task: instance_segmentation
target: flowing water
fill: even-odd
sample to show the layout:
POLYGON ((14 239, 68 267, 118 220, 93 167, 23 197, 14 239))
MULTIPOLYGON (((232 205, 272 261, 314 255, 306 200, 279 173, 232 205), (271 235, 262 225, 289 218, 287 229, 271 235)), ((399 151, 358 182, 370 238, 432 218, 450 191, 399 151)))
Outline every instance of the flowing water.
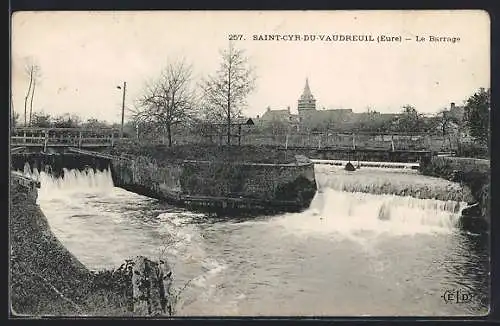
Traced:
POLYGON ((440 190, 438 180, 418 175, 415 171, 391 169, 367 169, 348 173, 337 167, 316 166, 316 176, 319 190, 309 209, 303 212, 261 217, 249 220, 231 220, 217 221, 114 187, 109 171, 65 171, 65 179, 55 179, 44 173, 33 172, 41 180, 38 201, 57 237, 78 259, 91 269, 115 268, 132 256, 145 255, 154 258, 167 258, 174 270, 174 287, 182 292, 177 308, 177 315, 310 316, 402 316, 481 315, 488 313, 489 301, 489 251, 487 237, 460 231, 456 225, 463 203, 382 194, 380 186, 375 193, 347 192, 341 185, 348 180, 366 191, 366 182, 374 183, 374 176, 386 183, 429 184, 440 190), (460 303, 443 300, 446 290, 472 294, 472 299, 460 303))

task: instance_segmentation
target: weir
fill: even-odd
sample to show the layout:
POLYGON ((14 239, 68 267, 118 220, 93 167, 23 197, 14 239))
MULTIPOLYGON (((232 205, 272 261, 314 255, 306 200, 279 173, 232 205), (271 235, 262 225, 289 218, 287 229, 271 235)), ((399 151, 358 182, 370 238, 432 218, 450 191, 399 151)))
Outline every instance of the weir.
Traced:
MULTIPOLYGON (((186 280, 195 278, 195 285, 182 294, 186 301, 202 297, 203 311, 198 304, 179 306, 179 315, 188 315, 193 311, 200 313, 219 313, 234 297, 228 297, 226 292, 212 292, 218 284, 225 284, 236 297, 243 292, 248 296, 241 299, 243 303, 253 297, 250 290, 258 286, 252 283, 248 286, 238 280, 239 275, 258 275, 248 282, 258 282, 257 277, 282 285, 282 275, 291 275, 282 291, 286 291, 293 282, 298 263, 305 280, 299 287, 319 291, 332 281, 338 289, 354 272, 365 274, 367 287, 372 281, 374 272, 386 281, 388 288, 393 289, 391 282, 399 281, 404 285, 409 276, 414 280, 421 272, 424 286, 431 275, 444 270, 437 267, 435 272, 430 266, 440 266, 443 260, 455 253, 443 250, 460 250, 462 244, 453 240, 462 235, 457 229, 460 217, 457 206, 445 201, 419 199, 411 197, 341 191, 335 189, 336 175, 316 172, 318 190, 309 208, 299 213, 288 213, 256 219, 249 219, 242 223, 232 221, 208 222, 211 227, 205 228, 196 223, 202 215, 176 210, 170 211, 143 197, 126 192, 114 187, 110 170, 96 171, 90 169, 85 171, 71 170, 65 172, 65 178, 55 177, 44 172, 38 173, 41 183, 39 202, 55 233, 72 252, 91 268, 107 268, 121 263, 125 257, 140 255, 155 257, 167 238, 173 257, 176 279, 175 288, 182 287, 186 280), (319 285, 308 284, 307 280, 321 279, 321 275, 332 278, 319 285), (264 259, 247 259, 253 257, 265 247, 264 259), (271 264, 279 259, 287 265, 271 264), (330 271, 336 266, 341 266, 334 274, 330 271), (325 262, 332 262, 332 266, 322 267, 325 262), (207 297, 213 293, 218 296, 207 297)), ((380 178, 398 185, 394 180, 401 176, 393 168, 381 174, 380 178)), ((438 288, 445 276, 439 274, 434 285, 438 288)), ((475 270, 465 273, 459 268, 458 275, 476 275, 475 270)), ((368 179, 358 178, 352 182, 360 185, 368 179)), ((290 289, 290 295, 297 295, 299 289, 290 289)), ((428 177, 418 176, 424 183, 428 177)), ((260 296, 256 292, 256 300, 262 300, 260 296)), ((342 292, 353 291, 349 287, 342 292)), ((269 289, 268 283, 261 288, 269 289)), ((240 313, 252 313, 245 310, 240 313)))
MULTIPOLYGON (((294 163, 284 164, 232 163, 189 160, 160 162, 143 156, 119 156, 73 148, 69 148, 65 153, 55 154, 33 153, 14 153, 12 163, 14 169, 28 171, 37 179, 42 171, 55 177, 65 179, 64 184, 79 184, 81 178, 87 183, 100 183, 107 178, 109 185, 191 209, 224 215, 242 214, 258 215, 263 213, 296 212, 302 211, 310 207, 317 191, 321 197, 324 190, 342 192, 397 196, 394 198, 408 198, 432 200, 425 205, 434 205, 437 212, 450 210, 459 215, 467 203, 473 202, 469 191, 452 182, 443 181, 439 183, 430 178, 424 182, 409 179, 411 174, 392 182, 382 181, 385 177, 374 179, 379 173, 372 174, 369 170, 375 168, 412 171, 418 169, 419 163, 384 162, 362 161, 352 163, 361 169, 350 175, 337 175, 334 179, 319 177, 329 165, 334 168, 348 161, 310 159, 297 155, 294 163), (94 180, 97 176, 104 178, 100 181, 94 180)), ((376 209, 381 220, 390 219, 391 204, 387 202, 376 209)))
MULTIPOLYGON (((367 230, 377 232, 386 232, 407 233, 423 231, 447 232, 459 226, 461 210, 466 206, 465 202, 446 200, 416 198, 409 195, 403 196, 385 193, 366 193, 355 191, 343 191, 336 188, 334 183, 335 177, 317 173, 318 191, 314 197, 309 208, 301 213, 294 213, 283 216, 283 223, 292 226, 300 222, 300 227, 315 228, 337 229, 342 232, 361 230, 367 230)), ((32 175, 38 175, 41 182, 40 195, 46 201, 53 197, 57 198, 69 196, 74 193, 112 193, 114 187, 110 170, 98 171, 89 170, 85 171, 70 170, 66 172, 64 178, 53 177, 43 172, 32 171, 32 175)), ((440 197, 435 192, 431 197, 440 197)))
MULTIPOLYGON (((355 161, 351 162, 358 168, 365 167, 390 168, 403 169, 412 169, 416 170, 419 169, 419 163, 413 163, 391 162, 384 162, 362 161, 355 161)), ((332 165, 339 166, 345 166, 350 160, 335 160, 315 159, 311 159, 312 162, 316 164, 332 165)))
POLYGON ((64 153, 55 154, 37 153, 12 153, 12 169, 17 170, 25 169, 27 164, 32 171, 43 171, 58 177, 66 177, 69 170, 110 170, 115 186, 150 197, 166 201, 172 204, 215 213, 223 215, 236 213, 255 214, 262 212, 299 211, 308 207, 316 191, 316 185, 314 177, 314 165, 309 159, 296 155, 295 162, 284 164, 252 163, 238 162, 228 164, 227 162, 186 160, 168 161, 159 161, 143 156, 119 156, 71 148, 64 153))

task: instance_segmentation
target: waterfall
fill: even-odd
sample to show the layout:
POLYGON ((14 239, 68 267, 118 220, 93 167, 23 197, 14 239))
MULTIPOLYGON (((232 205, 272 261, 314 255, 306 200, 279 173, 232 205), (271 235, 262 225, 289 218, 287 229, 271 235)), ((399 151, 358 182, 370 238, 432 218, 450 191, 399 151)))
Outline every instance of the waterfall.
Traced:
POLYGON ((463 199, 467 197, 460 185, 441 179, 426 177, 412 171, 407 172, 382 169, 363 169, 352 172, 347 172, 338 167, 328 168, 316 168, 316 178, 318 190, 308 210, 297 214, 286 214, 273 218, 272 222, 294 234, 303 234, 307 236, 319 236, 344 235, 349 237, 364 234, 410 235, 419 234, 449 233, 457 229, 461 211, 467 204, 463 199))
POLYGON ((114 187, 110 168, 101 171, 89 168, 84 170, 63 169, 63 177, 55 177, 43 171, 39 172, 37 168, 32 169, 28 163, 25 162, 23 174, 40 181, 41 185, 39 191, 39 195, 44 196, 53 196, 58 194, 67 193, 69 194, 77 192, 93 192, 108 191, 114 187))

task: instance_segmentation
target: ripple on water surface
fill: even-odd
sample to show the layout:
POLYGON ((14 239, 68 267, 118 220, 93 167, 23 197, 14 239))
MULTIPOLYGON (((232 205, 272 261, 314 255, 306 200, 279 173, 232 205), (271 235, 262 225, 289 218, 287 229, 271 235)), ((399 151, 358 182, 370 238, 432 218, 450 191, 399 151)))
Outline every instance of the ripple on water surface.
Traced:
MULTIPOLYGON (((425 200, 398 196, 342 191, 335 185, 348 176, 318 172, 317 177, 320 190, 306 212, 242 221, 204 222, 205 216, 170 207, 153 200, 113 187, 109 172, 105 171, 92 176, 71 172, 67 181, 53 179, 41 172, 39 203, 56 235, 84 264, 94 269, 115 267, 131 256, 140 255, 166 258, 174 267, 175 289, 183 289, 178 309, 179 315, 456 315, 485 314, 488 304, 488 254, 483 236, 475 237, 459 232, 455 226, 462 204, 432 199, 425 200), (445 288, 464 288, 477 294, 475 301, 467 305, 453 305, 444 303, 441 297, 445 288)), ((370 178, 398 184, 409 178, 404 174, 384 172, 370 178)), ((425 177, 414 175, 410 182, 433 183, 425 177)))

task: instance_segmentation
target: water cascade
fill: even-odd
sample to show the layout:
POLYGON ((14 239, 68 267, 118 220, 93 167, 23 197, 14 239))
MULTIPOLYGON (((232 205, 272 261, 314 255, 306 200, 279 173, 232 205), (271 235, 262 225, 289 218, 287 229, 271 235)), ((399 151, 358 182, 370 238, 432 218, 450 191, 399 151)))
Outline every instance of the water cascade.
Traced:
POLYGON ((212 221, 203 214, 195 214, 113 186, 110 170, 64 170, 64 177, 60 178, 32 169, 27 165, 23 172, 40 180, 39 203, 53 231, 66 247, 90 269, 114 268, 126 259, 140 254, 155 259, 166 257, 174 271, 174 288, 182 292, 178 306, 178 315, 233 315, 276 314, 280 315, 313 314, 344 315, 348 314, 399 315, 462 313, 468 306, 443 304, 441 287, 447 283, 453 288, 482 281, 487 269, 477 262, 476 251, 464 245, 465 235, 456 226, 465 203, 456 195, 446 198, 446 191, 460 188, 455 183, 423 176, 408 168, 404 171, 363 168, 350 173, 339 167, 316 168, 318 190, 309 209, 302 212, 260 217, 243 221, 212 221), (403 189, 412 190, 404 195, 397 195, 403 189), (431 302, 422 306, 424 296, 431 302), (421 198, 414 196, 420 189, 421 198))

